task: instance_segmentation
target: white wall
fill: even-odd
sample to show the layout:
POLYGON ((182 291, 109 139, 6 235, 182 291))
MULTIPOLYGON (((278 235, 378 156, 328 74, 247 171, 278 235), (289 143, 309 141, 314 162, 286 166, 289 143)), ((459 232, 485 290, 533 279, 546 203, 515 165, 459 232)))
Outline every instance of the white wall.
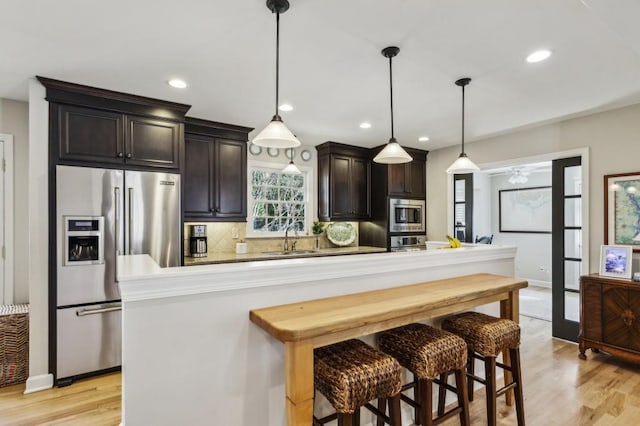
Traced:
MULTIPOLYGON (((466 147, 467 154, 476 163, 489 163, 570 150, 587 147, 589 151, 589 222, 589 235, 590 271, 598 272, 599 248, 604 239, 603 175, 630 172, 638 172, 640 168, 640 104, 627 107, 546 125, 469 143, 466 147)), ((459 154, 459 146, 430 151, 427 172, 427 227, 430 231, 430 239, 443 239, 447 232, 447 191, 442 190, 448 187, 446 169, 459 154)))
POLYGON ((14 303, 27 303, 29 300, 27 272, 29 268, 28 261, 28 242, 24 236, 28 226, 27 215, 28 202, 27 197, 28 167, 28 129, 29 124, 28 115, 28 103, 6 99, 0 99, 0 133, 12 134, 14 138, 14 208, 13 212, 14 222, 14 244, 13 248, 7 246, 7 250, 13 250, 14 258, 14 303))
MULTIPOLYGON (((503 189, 513 189, 517 187, 508 182, 509 175, 495 175, 490 178, 491 198, 491 224, 494 237, 494 244, 500 244, 513 245, 518 247, 515 263, 515 270, 516 276, 535 282, 540 285, 551 287, 551 266, 552 258, 551 254, 552 244, 551 234, 513 233, 500 232, 499 221, 499 191, 503 189)), ((551 186, 551 171, 542 173, 532 173, 527 183, 517 186, 521 188, 544 186, 551 186)), ((551 220, 551 209, 546 212, 549 216, 549 223, 551 220)))

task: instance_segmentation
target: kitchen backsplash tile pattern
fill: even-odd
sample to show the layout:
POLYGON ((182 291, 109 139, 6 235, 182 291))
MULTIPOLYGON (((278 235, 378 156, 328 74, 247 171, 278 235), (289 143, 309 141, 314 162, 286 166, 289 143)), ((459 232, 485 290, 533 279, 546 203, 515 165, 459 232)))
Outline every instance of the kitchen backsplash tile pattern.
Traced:
MULTIPOLYGON (((185 222, 184 227, 184 255, 189 257, 189 225, 206 225, 207 229, 207 249, 208 253, 232 253, 236 251, 236 242, 247 242, 247 253, 262 253, 260 252, 283 250, 283 237, 271 238, 246 238, 246 223, 242 222, 237 223, 225 222, 185 222), (237 234, 237 238, 232 238, 237 234)), ((300 237, 290 236, 290 241, 297 241, 296 250, 311 250, 316 248, 316 237, 312 235, 307 236, 305 235, 300 237)), ((330 248, 336 246, 328 240, 325 233, 318 236, 318 248, 330 248)), ((350 222, 356 229, 358 233, 358 222, 350 222)), ((355 242, 349 246, 358 246, 358 237, 355 242)), ((325 223, 325 228, 328 223, 325 223)))

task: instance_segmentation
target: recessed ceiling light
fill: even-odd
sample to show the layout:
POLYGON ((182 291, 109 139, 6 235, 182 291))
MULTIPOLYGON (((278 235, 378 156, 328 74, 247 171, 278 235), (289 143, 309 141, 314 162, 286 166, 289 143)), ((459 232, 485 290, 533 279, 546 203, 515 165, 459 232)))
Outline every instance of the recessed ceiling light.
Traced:
POLYGON ((187 87, 187 83, 183 80, 179 79, 172 79, 168 81, 168 83, 169 85, 175 88, 179 88, 182 89, 187 87))
POLYGON ((543 61, 547 59, 551 56, 551 51, 544 49, 540 50, 539 50, 532 53, 527 56, 526 61, 530 63, 535 63, 543 61))
POLYGON ((368 129, 372 127, 372 125, 371 124, 367 122, 364 122, 360 124, 360 128, 364 129, 368 129))
POLYGON ((430 140, 431 139, 427 136, 422 136, 417 139, 421 142, 426 142, 430 140))
POLYGON ((281 111, 288 112, 293 110, 294 109, 292 105, 288 104, 281 104, 278 109, 281 111))

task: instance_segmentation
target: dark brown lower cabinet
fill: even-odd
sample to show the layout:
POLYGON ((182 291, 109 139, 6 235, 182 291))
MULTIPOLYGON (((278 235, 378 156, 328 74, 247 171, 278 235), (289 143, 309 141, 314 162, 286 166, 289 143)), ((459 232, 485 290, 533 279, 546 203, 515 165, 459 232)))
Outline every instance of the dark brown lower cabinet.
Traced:
POLYGON ((595 274, 581 277, 581 309, 580 332, 578 341, 581 359, 586 359, 585 351, 590 348, 594 350, 602 350, 628 361, 640 363, 640 284, 633 281, 603 277, 595 274))

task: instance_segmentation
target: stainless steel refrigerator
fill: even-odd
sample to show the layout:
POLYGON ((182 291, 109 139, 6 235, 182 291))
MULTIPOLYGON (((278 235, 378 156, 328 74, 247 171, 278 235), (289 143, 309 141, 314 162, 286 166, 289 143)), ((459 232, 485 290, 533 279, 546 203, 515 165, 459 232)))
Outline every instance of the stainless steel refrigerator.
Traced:
POLYGON ((149 254, 161 267, 176 266, 181 264, 180 211, 180 175, 170 173, 129 171, 70 166, 56 166, 57 279, 56 308, 56 380, 59 385, 67 384, 75 377, 119 366, 121 362, 121 308, 119 288, 116 279, 116 262, 118 254, 149 254))

